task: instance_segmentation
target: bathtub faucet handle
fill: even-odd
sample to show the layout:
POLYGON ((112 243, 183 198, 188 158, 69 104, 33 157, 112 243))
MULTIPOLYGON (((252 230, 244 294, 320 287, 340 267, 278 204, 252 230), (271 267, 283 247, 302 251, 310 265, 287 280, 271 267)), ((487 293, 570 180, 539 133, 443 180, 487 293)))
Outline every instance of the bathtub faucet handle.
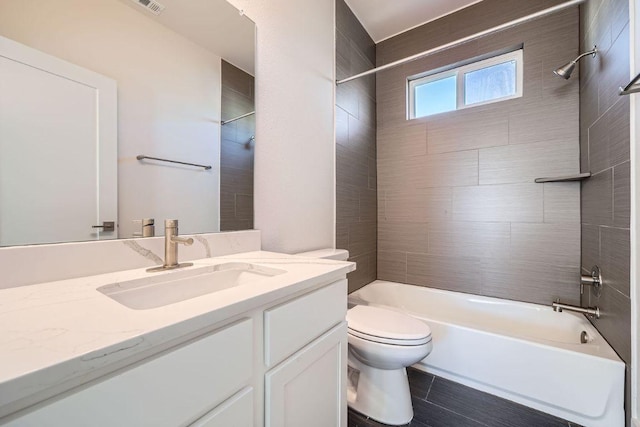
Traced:
POLYGON ((590 275, 581 275, 580 288, 580 294, 583 295, 584 289, 584 285, 588 285, 593 287, 595 292, 595 296, 599 297, 601 293, 602 282, 602 277, 600 268, 596 265, 594 265, 591 270, 590 275))

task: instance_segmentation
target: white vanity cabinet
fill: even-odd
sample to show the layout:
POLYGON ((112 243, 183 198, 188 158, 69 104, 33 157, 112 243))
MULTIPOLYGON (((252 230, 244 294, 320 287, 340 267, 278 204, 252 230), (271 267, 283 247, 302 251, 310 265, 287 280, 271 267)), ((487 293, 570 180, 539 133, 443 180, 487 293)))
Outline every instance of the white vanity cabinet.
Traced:
POLYGON ((347 281, 340 280, 308 292, 281 298, 268 305, 233 316, 235 320, 200 336, 121 370, 50 399, 31 409, 25 409, 21 415, 0 420, 0 425, 15 427, 130 427, 172 427, 183 426, 206 427, 296 427, 301 426, 346 427, 346 313, 347 281))
POLYGON ((347 329, 345 320, 346 306, 347 280, 342 280, 265 312, 265 365, 270 369, 265 375, 265 427, 310 427, 347 426, 346 392, 347 329))
POLYGON ((200 419, 189 426, 192 427, 227 427, 231 426, 244 427, 251 427, 254 422, 254 395, 252 387, 247 387, 208 413, 200 419))
POLYGON ((171 351, 167 352, 99 382, 88 386, 14 420, 9 422, 8 426, 32 427, 63 426, 68 427, 159 426, 176 427, 190 424, 246 386, 250 385, 253 374, 253 362, 254 344, 252 319, 245 319, 171 351))
POLYGON ((343 322, 266 374, 265 383, 265 427, 293 427, 297 426, 314 427, 347 426, 346 397, 346 366, 347 350, 346 335, 347 331, 346 322, 343 322))

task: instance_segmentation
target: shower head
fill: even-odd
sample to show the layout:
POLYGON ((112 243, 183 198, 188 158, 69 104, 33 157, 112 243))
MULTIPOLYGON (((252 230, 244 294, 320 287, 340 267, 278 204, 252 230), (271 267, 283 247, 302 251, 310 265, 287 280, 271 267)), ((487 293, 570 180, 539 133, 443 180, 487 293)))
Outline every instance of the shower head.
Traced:
POLYGON ((588 55, 592 55, 592 57, 595 57, 597 53, 597 49, 595 45, 592 50, 584 53, 580 55, 575 59, 564 65, 554 70, 554 74, 565 79, 569 79, 578 61, 582 58, 588 55))
POLYGON ((568 80, 570 78, 571 74, 575 68, 575 66, 577 62, 576 61, 572 61, 559 68, 558 68, 553 72, 558 76, 568 80))

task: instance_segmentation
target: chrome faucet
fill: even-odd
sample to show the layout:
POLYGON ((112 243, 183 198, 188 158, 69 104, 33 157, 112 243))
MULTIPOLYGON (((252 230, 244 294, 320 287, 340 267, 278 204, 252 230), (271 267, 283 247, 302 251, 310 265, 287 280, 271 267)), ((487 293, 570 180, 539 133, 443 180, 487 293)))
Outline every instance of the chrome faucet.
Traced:
POLYGON ((588 317, 598 319, 600 318, 600 311, 598 307, 589 307, 585 308, 561 303, 559 299, 552 303, 553 310, 557 312, 561 312, 564 310, 576 312, 584 314, 588 317))
MULTIPOLYGON (((580 295, 583 295, 585 284, 593 287, 596 297, 600 297, 601 293, 603 281, 601 271, 599 267, 596 265, 592 267, 590 275, 581 275, 580 282, 580 295)), ((600 311, 598 307, 583 307, 560 303, 559 297, 556 301, 552 303, 553 310, 557 312, 561 312, 565 310, 576 312, 584 314, 588 317, 598 319, 600 318, 600 311)))
POLYGON ((178 263, 178 244, 183 244, 188 246, 193 244, 193 238, 187 238, 178 236, 178 220, 173 219, 171 220, 165 220, 165 260, 163 266, 154 267, 147 270, 147 271, 152 272, 190 266, 194 263, 178 263))
POLYGON ((600 268, 596 265, 594 265, 591 270, 590 275, 581 275, 580 288, 580 295, 583 295, 584 291, 584 285, 588 285, 593 287, 594 291, 596 297, 600 297, 602 289, 603 280, 600 268))

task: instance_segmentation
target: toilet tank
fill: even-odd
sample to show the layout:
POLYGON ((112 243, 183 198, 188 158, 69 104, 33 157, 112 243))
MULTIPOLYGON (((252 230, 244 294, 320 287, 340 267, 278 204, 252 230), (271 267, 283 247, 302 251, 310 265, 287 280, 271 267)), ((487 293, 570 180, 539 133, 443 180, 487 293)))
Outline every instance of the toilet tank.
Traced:
POLYGON ((327 259, 347 261, 349 257, 349 253, 347 250, 341 249, 326 248, 312 251, 305 252, 294 254, 296 255, 305 257, 327 259))

